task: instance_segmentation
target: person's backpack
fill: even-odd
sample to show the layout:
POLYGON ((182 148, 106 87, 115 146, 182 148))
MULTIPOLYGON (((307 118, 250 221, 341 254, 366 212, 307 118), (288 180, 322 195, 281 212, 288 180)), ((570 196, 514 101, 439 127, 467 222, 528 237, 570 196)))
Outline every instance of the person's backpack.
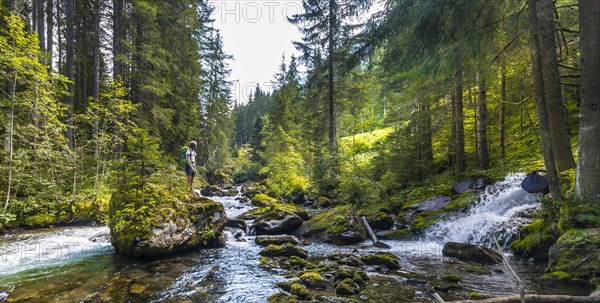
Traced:
POLYGON ((180 163, 184 168, 187 162, 186 157, 187 151, 188 153, 189 147, 187 146, 185 146, 180 149, 180 163))

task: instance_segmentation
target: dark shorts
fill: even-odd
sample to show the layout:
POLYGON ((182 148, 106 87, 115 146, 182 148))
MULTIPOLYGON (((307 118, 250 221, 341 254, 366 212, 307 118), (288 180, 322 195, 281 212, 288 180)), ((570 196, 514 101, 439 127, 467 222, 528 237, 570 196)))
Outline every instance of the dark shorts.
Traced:
POLYGON ((195 177, 195 173, 196 172, 192 171, 191 166, 187 165, 185 167, 185 171, 187 176, 195 177))

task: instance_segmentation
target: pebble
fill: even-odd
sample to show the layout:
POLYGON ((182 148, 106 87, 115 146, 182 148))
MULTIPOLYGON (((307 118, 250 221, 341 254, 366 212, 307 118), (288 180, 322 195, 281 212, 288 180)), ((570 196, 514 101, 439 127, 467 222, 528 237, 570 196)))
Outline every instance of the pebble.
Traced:
POLYGON ((416 291, 415 293, 415 297, 418 298, 424 298, 425 296, 423 292, 421 291, 416 291))

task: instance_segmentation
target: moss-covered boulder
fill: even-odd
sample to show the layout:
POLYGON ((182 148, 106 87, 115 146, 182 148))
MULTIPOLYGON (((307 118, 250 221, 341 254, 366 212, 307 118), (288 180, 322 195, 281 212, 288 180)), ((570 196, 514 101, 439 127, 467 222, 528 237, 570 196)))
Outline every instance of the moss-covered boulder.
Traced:
POLYGON ((451 242, 447 242, 444 246, 442 251, 443 255, 449 257, 453 257, 462 261, 466 261, 479 263, 484 264, 496 264, 503 261, 502 256, 498 253, 494 251, 477 245, 463 243, 451 242))
POLYGON ((305 250, 294 245, 288 243, 281 245, 274 245, 272 244, 268 246, 261 250, 259 254, 266 257, 287 257, 296 256, 302 258, 307 258, 308 254, 305 250))
POLYGON ((328 198, 323 196, 319 197, 318 197, 313 206, 317 208, 328 208, 332 206, 333 205, 332 201, 328 198))
POLYGON ((211 184, 216 185, 220 187, 225 187, 230 185, 233 184, 233 180, 230 175, 222 171, 217 171, 217 172, 210 174, 209 173, 208 179, 211 184))
POLYGON ((303 220, 308 220, 312 217, 307 210, 301 207, 291 204, 274 203, 268 206, 256 208, 245 212, 237 217, 237 218, 245 220, 255 220, 261 216, 266 215, 283 212, 295 214, 303 220))
POLYGON ((522 228, 519 232, 517 240, 511 243, 510 248, 514 255, 520 257, 528 259, 533 258, 537 260, 547 260, 548 256, 548 252, 551 247, 556 241, 560 235, 560 232, 554 225, 546 223, 544 219, 540 219, 522 228))
POLYGON ((394 220, 392 216, 382 211, 377 211, 379 212, 368 213, 366 214, 367 220, 369 224, 373 229, 380 230, 388 230, 392 228, 394 224, 394 220))
POLYGON ((262 194, 257 194, 252 197, 251 202, 253 205, 261 207, 265 206, 269 206, 278 202, 277 200, 265 194, 260 193, 262 194))
POLYGON ((388 230, 382 231, 376 233, 377 237, 381 240, 397 240, 408 241, 417 240, 418 236, 411 230, 407 228, 403 228, 405 229, 392 230, 388 230))
POLYGON ((282 212, 275 212, 263 215, 257 218, 253 226, 255 231, 257 235, 273 235, 288 234, 290 233, 301 225, 303 221, 300 217, 292 213, 282 212))
POLYGON ((282 245, 287 243, 295 245, 299 245, 302 243, 301 242, 297 237, 289 235, 260 235, 255 238, 255 243, 259 245, 264 247, 272 244, 277 245, 282 245))
MULTIPOLYGON (((129 217, 129 209, 119 209, 119 201, 111 201, 112 206, 109 224, 111 232, 111 242, 118 254, 133 257, 146 257, 166 255, 187 250, 198 248, 220 247, 224 246, 223 231, 227 218, 222 204, 213 201, 207 198, 202 198, 196 196, 179 199, 166 195, 153 198, 163 200, 154 207, 144 206, 139 207, 137 215, 129 217)), ((113 195, 113 199, 120 199, 120 195, 113 195)))
POLYGON ((568 231, 559 238, 555 245, 552 246, 549 252, 549 260, 546 272, 551 273, 562 272, 561 276, 568 275, 571 280, 580 280, 589 281, 600 276, 600 228, 592 228, 588 229, 573 229, 568 231))
POLYGON ((315 271, 304 272, 300 277, 300 279, 304 285, 310 289, 321 289, 321 290, 326 288, 327 282, 320 273, 319 273, 315 271))
POLYGON ((351 206, 339 206, 319 214, 310 220, 305 222, 298 230, 296 234, 312 239, 340 245, 347 245, 361 242, 367 240, 367 233, 360 217, 354 211, 351 206))
POLYGON ((389 269, 395 270, 400 269, 400 260, 395 254, 391 253, 386 253, 381 252, 370 255, 361 256, 360 259, 364 264, 370 265, 383 266, 389 269))

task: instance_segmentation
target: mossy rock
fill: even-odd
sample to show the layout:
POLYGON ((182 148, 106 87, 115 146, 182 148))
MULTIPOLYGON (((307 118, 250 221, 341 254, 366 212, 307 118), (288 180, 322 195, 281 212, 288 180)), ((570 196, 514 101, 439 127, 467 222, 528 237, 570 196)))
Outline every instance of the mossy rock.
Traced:
POLYGON ((152 202, 148 202, 148 206, 139 207, 138 212, 126 218, 127 212, 123 212, 122 206, 127 204, 121 202, 125 197, 118 194, 112 195, 109 225, 111 232, 111 242, 118 254, 133 257, 151 257, 171 254, 192 249, 201 248, 222 247, 225 243, 223 235, 223 230, 227 220, 223 205, 206 198, 194 196, 177 197, 161 191, 160 189, 149 186, 146 195, 152 202))
POLYGON ((462 243, 453 242, 449 242, 444 245, 442 252, 444 256, 449 257, 453 257, 459 260, 464 261, 474 262, 484 264, 496 264, 502 262, 503 258, 500 254, 492 250, 477 245, 462 243))
POLYGON ((370 255, 361 256, 359 259, 364 263, 368 265, 372 265, 383 266, 387 267, 389 269, 395 270, 400 269, 400 259, 395 255, 391 253, 385 253, 380 252, 370 255))
POLYGON ((561 218, 558 224, 561 230, 566 231, 571 228, 582 229, 600 227, 600 204, 596 203, 597 204, 586 203, 572 202, 564 206, 561 210, 561 218))
POLYGON ((258 253, 262 256, 271 257, 287 257, 296 256, 302 258, 308 258, 308 253, 304 250, 294 245, 287 243, 283 245, 270 245, 265 248, 258 253))
POLYGON ((519 232, 518 239, 510 244, 510 248, 514 255, 523 258, 533 258, 537 260, 548 260, 548 251, 556 241, 560 235, 560 231, 552 225, 546 223, 544 219, 539 219, 524 227, 519 232))
POLYGON ((402 229, 381 231, 377 233, 377 237, 382 240, 393 240, 408 241, 417 240, 418 236, 411 230, 407 228, 402 229))
POLYGON ((495 297, 494 296, 482 294, 476 292, 473 292, 469 293, 469 299, 472 300, 480 300, 487 299, 495 297))
POLYGON ((379 212, 368 214, 366 215, 368 223, 373 229, 382 230, 388 230, 392 228, 394 224, 394 220, 392 216, 384 212, 380 211, 379 212))
POLYGON ((337 269, 336 269, 334 273, 335 279, 337 281, 348 279, 352 279, 356 276, 360 276, 363 280, 368 281, 369 277, 368 276, 364 270, 350 267, 341 267, 337 269))
POLYGON ((292 296, 297 296, 299 299, 304 300, 310 300, 311 296, 309 291, 304 285, 300 284, 292 284, 290 288, 290 292, 292 296))
POLYGON ((452 274, 447 274, 440 277, 440 280, 447 282, 460 282, 462 279, 460 275, 452 274))
POLYGON ((343 282, 338 284, 335 289, 335 293, 338 295, 343 296, 350 296, 358 293, 359 291, 354 284, 355 283, 351 280, 350 279, 350 283, 343 282))
POLYGON ((257 219, 258 217, 270 214, 283 213, 291 213, 296 215, 303 220, 308 220, 312 217, 307 210, 301 207, 291 204, 276 203, 265 207, 262 207, 250 210, 238 216, 239 219, 250 220, 257 219))
POLYGON ((319 214, 310 220, 306 221, 300 228, 297 233, 302 236, 320 241, 341 245, 347 245, 361 242, 367 240, 367 233, 362 221, 354 211, 351 206, 339 206, 319 214))
POLYGON ((320 273, 313 271, 303 273, 300 277, 300 279, 307 288, 312 289, 325 289, 327 284, 326 280, 324 279, 320 273))
POLYGON ((320 197, 319 196, 314 204, 315 207, 320 208, 328 208, 332 206, 333 205, 332 201, 328 198, 323 196, 320 197))
POLYGON ((296 296, 291 296, 286 293, 282 292, 278 292, 270 296, 267 300, 270 303, 294 303, 301 302, 301 300, 296 296))
POLYGON ((209 176, 209 180, 211 184, 217 185, 221 187, 229 186, 229 185, 233 184, 233 180, 230 175, 222 171, 219 171, 215 173, 210 175, 209 176))
POLYGON ((552 246, 549 252, 549 259, 548 266, 546 270, 548 273, 557 272, 563 272, 569 274, 572 279, 579 279, 588 281, 592 279, 600 276, 600 239, 600 228, 591 228, 589 229, 572 229, 568 231, 559 238, 555 245, 552 246))
POLYGON ((253 205, 261 207, 268 206, 272 205, 279 202, 277 200, 265 194, 260 193, 262 194, 257 194, 252 197, 251 202, 253 205))
POLYGON ((540 278, 541 281, 554 283, 559 282, 571 281, 571 275, 565 272, 561 271, 557 271, 555 272, 547 273, 540 278))
POLYGON ((255 238, 255 242, 257 245, 265 247, 272 244, 278 245, 282 245, 286 243, 288 243, 296 245, 300 245, 302 243, 301 242, 297 237, 289 235, 260 235, 255 238))

